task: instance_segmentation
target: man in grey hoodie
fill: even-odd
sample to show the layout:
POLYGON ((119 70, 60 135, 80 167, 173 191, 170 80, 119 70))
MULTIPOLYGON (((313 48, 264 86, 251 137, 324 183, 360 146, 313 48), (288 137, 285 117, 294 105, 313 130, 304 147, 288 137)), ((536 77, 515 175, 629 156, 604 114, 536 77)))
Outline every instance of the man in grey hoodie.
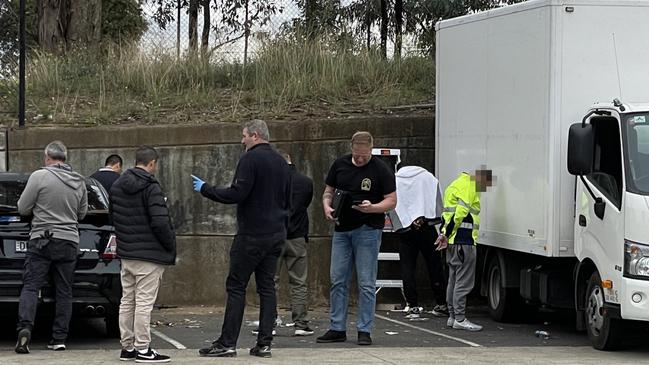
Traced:
POLYGON ((38 293, 47 281, 51 272, 56 291, 56 311, 52 334, 48 347, 53 350, 65 350, 65 343, 72 312, 72 291, 73 275, 76 264, 79 240, 78 221, 86 216, 87 208, 87 192, 84 177, 73 171, 65 162, 67 158, 67 149, 61 141, 53 141, 45 147, 44 167, 32 173, 18 202, 19 213, 24 216, 33 215, 30 237, 23 276, 23 286, 20 297, 18 331, 18 339, 15 349, 16 353, 29 353, 29 345, 38 303, 38 293))

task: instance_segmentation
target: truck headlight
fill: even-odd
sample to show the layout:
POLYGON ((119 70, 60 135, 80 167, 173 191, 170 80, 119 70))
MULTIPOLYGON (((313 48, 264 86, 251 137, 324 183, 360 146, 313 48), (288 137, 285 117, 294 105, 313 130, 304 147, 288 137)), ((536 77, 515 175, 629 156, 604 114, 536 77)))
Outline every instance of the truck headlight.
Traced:
POLYGON ((649 280, 649 246, 625 240, 624 263, 624 276, 641 279, 649 280))

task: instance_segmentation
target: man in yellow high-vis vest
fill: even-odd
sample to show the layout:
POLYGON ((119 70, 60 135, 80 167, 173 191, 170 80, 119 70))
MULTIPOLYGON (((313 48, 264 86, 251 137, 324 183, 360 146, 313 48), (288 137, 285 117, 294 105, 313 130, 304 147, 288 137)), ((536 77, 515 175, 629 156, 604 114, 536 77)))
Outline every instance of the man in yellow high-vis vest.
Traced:
POLYGON ((474 176, 464 172, 447 187, 444 194, 442 220, 443 220, 441 232, 436 243, 438 250, 447 249, 446 259, 449 270, 449 280, 447 288, 447 297, 449 316, 446 326, 458 329, 472 331, 480 331, 483 327, 467 320, 465 313, 466 303, 466 297, 473 288, 475 279, 476 259, 476 249, 480 219, 479 220, 480 204, 480 193, 486 191, 486 188, 492 185, 492 170, 481 169, 476 171, 474 176))

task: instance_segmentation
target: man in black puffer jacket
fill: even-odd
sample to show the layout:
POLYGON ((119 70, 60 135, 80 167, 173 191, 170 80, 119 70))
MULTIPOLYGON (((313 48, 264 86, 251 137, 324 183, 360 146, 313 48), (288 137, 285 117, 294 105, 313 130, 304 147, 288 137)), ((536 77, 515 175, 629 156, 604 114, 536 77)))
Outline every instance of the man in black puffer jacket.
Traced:
POLYGON ((175 234, 161 187, 153 175, 157 169, 158 155, 153 147, 143 146, 136 150, 136 167, 128 170, 113 184, 110 194, 110 208, 117 240, 117 253, 121 260, 122 266, 121 272, 122 296, 119 313, 119 320, 122 350, 119 360, 130 360, 134 359, 138 362, 169 362, 169 357, 158 353, 149 346, 151 340, 150 331, 150 314, 156 299, 165 265, 174 265, 176 257, 176 247, 175 234))

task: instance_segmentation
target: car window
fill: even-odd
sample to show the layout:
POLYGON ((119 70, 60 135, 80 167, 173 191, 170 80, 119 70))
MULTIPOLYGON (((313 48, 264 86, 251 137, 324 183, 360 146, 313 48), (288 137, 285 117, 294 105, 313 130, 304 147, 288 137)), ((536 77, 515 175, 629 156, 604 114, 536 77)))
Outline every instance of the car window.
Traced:
POLYGON ((26 185, 26 180, 24 181, 18 180, 20 181, 4 181, 0 182, 0 208, 4 208, 3 211, 12 210, 17 210, 17 203, 26 185))
POLYGON ((107 194, 104 189, 98 181, 94 179, 90 178, 86 180, 86 184, 88 195, 88 210, 108 210, 108 199, 107 194))
MULTIPOLYGON (((17 210, 17 203, 26 185, 26 180, 14 180, 10 181, 0 181, 0 212, 14 211, 17 210)), ((86 179, 86 186, 88 194, 88 210, 108 210, 108 201, 107 194, 101 185, 95 179, 86 179)))

